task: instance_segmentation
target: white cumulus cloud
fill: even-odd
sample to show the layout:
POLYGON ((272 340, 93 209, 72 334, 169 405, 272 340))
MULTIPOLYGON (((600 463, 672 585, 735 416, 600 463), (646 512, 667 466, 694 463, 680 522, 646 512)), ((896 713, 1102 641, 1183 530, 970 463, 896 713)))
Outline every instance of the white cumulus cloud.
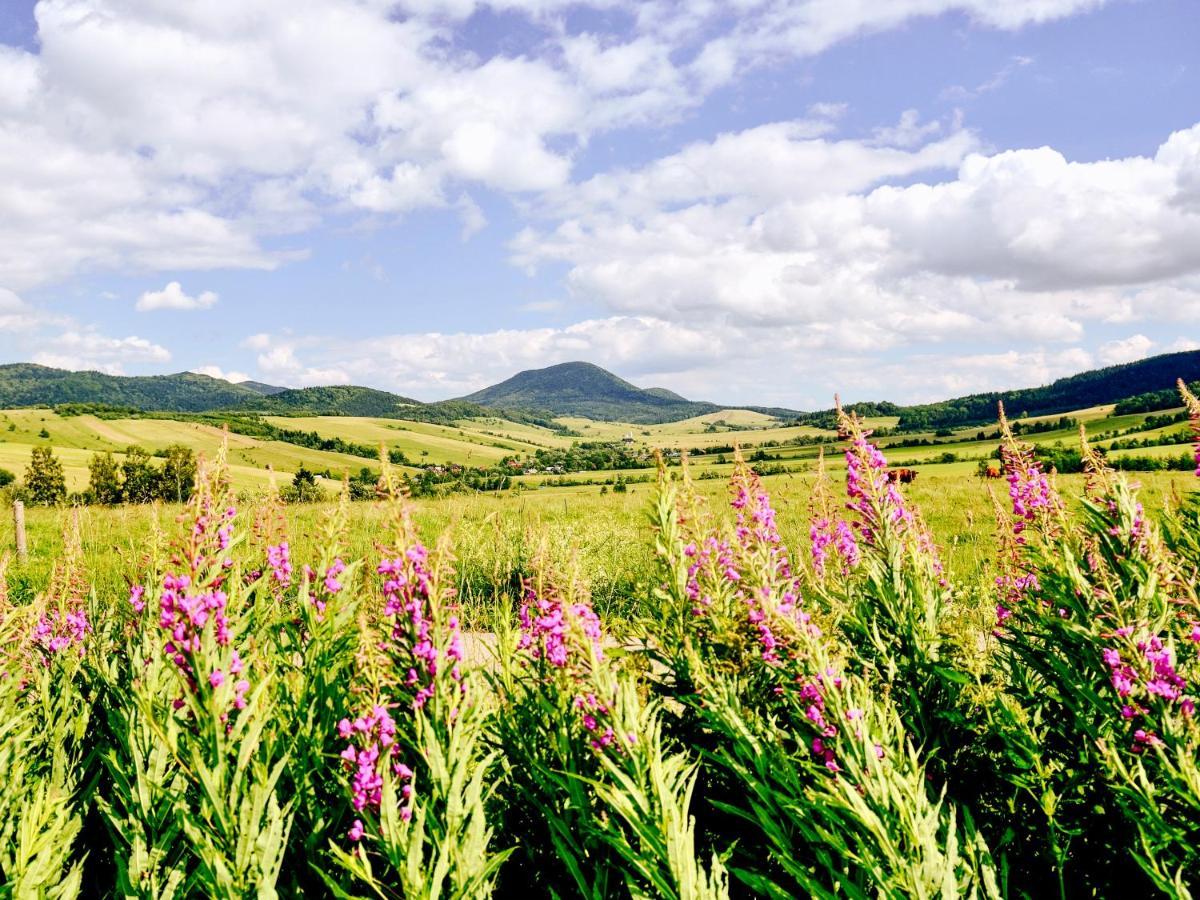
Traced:
POLYGON ((179 281, 171 281, 162 290, 144 292, 139 298, 136 304, 137 311, 174 310, 183 310, 188 311, 212 308, 218 301, 218 295, 211 291, 205 291, 193 296, 185 293, 179 281))
POLYGON ((138 336, 115 338, 92 331, 70 330, 41 341, 43 349, 33 355, 33 361, 43 365, 77 371, 93 370, 115 375, 125 374, 127 364, 163 364, 170 361, 172 355, 166 348, 138 336))
POLYGON ((213 378, 227 381, 231 383, 236 383, 251 380, 249 375, 244 372, 233 370, 227 371, 215 365, 203 365, 190 369, 193 373, 205 375, 213 378))

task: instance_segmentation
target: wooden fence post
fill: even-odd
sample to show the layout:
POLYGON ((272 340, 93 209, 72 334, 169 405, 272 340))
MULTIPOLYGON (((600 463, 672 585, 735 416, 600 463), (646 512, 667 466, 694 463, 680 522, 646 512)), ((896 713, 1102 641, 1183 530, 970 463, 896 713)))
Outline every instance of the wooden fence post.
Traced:
POLYGON ((28 550, 25 523, 25 512, 23 500, 15 500, 13 506, 14 521, 18 562, 23 565, 27 562, 28 550))

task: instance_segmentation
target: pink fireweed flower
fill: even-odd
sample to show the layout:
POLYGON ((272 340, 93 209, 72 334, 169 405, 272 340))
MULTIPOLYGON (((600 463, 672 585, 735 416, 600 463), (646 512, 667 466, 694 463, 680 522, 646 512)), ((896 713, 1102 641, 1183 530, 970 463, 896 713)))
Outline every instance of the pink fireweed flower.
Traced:
POLYGON ((73 646, 77 646, 80 657, 85 653, 85 638, 92 630, 85 611, 80 608, 65 613, 53 612, 40 618, 34 628, 32 635, 33 642, 42 652, 43 664, 49 666, 51 657, 73 646))
MULTIPOLYGON (((624 753, 625 747, 618 739, 612 723, 610 705, 602 702, 593 692, 575 698, 573 705, 589 746, 598 753, 609 751, 616 753, 624 753)), ((625 742, 631 745, 634 741, 627 734, 625 742)))
POLYGON ((145 607, 145 602, 144 598, 145 588, 143 585, 131 585, 129 600, 131 606, 135 613, 141 613, 145 607))
POLYGON ((829 520, 824 517, 811 523, 809 531, 810 543, 810 549, 814 570, 819 577, 823 577, 825 573, 825 562, 829 551, 829 547, 834 543, 835 539, 829 520))
POLYGON ((1012 528, 1017 545, 1025 543, 1024 531, 1028 525, 1043 520, 1060 508, 1061 504, 1048 476, 1035 459, 1033 445, 1018 443, 1004 414, 1003 405, 999 405, 999 412, 1002 437, 1001 456, 1014 518, 1012 528))
POLYGON ((572 603, 565 600, 556 588, 551 587, 539 593, 531 579, 524 584, 524 599, 519 614, 521 633, 518 648, 527 652, 533 660, 541 660, 552 666, 577 671, 589 671, 593 661, 603 659, 603 638, 600 620, 589 603, 582 601, 572 603))
POLYGON ((844 520, 839 520, 836 527, 836 548, 844 563, 844 571, 847 572, 855 567, 860 559, 860 552, 851 524, 844 520))
POLYGON ((1011 617, 1012 611, 1020 607, 1022 603, 1041 588, 1036 574, 1032 572, 1019 573, 1015 572, 1005 572, 995 578, 995 584, 1001 599, 997 606, 997 624, 1002 625, 1011 617))
MULTIPOLYGON (((1102 650, 1102 658, 1110 673, 1110 680, 1121 703, 1120 714, 1133 728, 1138 717, 1150 717, 1159 704, 1165 704, 1168 709, 1174 707, 1181 715, 1191 718, 1195 712, 1195 699, 1187 694, 1187 681, 1176 669, 1173 651, 1156 635, 1151 634, 1133 643, 1136 653, 1130 653, 1127 661, 1116 648, 1107 647, 1102 650)), ((1157 746, 1162 743, 1146 723, 1134 731, 1133 750, 1138 753, 1147 746, 1157 746)), ((1113 637, 1130 638, 1134 629, 1127 626, 1116 631, 1113 637)))
MULTIPOLYGON (((812 752, 823 764, 828 771, 835 774, 841 771, 834 749, 834 740, 839 734, 838 726, 826 718, 826 693, 830 687, 837 689, 843 684, 841 678, 826 672, 826 676, 801 682, 798 697, 802 704, 807 704, 804 709, 804 717, 817 733, 811 744, 812 752)), ((861 717, 861 711, 849 710, 846 715, 848 721, 852 723, 861 717), (851 715, 858 711, 858 716, 851 715)))
MULTIPOLYGON (((351 776, 349 785, 351 804, 356 812, 378 811, 381 803, 385 772, 389 770, 392 776, 402 783, 399 793, 404 803, 400 813, 402 819, 407 820, 411 817, 413 771, 400 760, 400 746, 396 737, 396 726, 386 706, 376 705, 367 713, 353 720, 343 719, 338 723, 338 735, 349 742, 340 754, 343 769, 351 776)), ((358 841, 363 832, 361 823, 357 819, 348 838, 358 841), (357 828, 358 836, 352 835, 357 828)))
POLYGON ((1130 666, 1122 661, 1119 651, 1113 648, 1105 648, 1102 652, 1103 661, 1110 670, 1110 680, 1119 697, 1125 698, 1131 695, 1136 680, 1136 674, 1130 666))
MULTIPOLYGON (((381 560, 376 570, 383 577, 384 617, 392 620, 390 651, 399 670, 408 673, 403 685, 411 695, 413 709, 420 710, 436 695, 436 681, 442 673, 459 684, 459 692, 463 690, 460 665, 462 650, 457 617, 451 615, 439 623, 434 621, 434 582, 427 548, 417 541, 394 558, 381 560), (445 660, 440 658, 439 641, 445 645, 445 660)), ((326 588, 332 582, 340 586, 333 577, 344 569, 344 565, 337 568, 331 566, 332 575, 326 574, 326 588)))
POLYGON ((1135 753, 1140 752, 1146 747, 1157 747, 1163 745, 1161 739, 1155 734, 1142 729, 1137 729, 1133 734, 1134 742, 1132 749, 1135 753))
POLYGON ((693 604, 693 613, 700 616, 712 605, 713 596, 701 583, 710 579, 737 586, 741 579, 733 549, 729 542, 712 535, 707 538, 698 546, 693 542, 684 547, 684 555, 690 560, 687 571, 686 593, 693 604))
MULTIPOLYGON (((915 540, 917 548, 927 560, 934 575, 941 579, 942 566, 928 530, 906 502, 898 484, 899 472, 889 471, 886 458, 879 447, 869 441, 870 431, 863 428, 856 417, 839 413, 839 431, 849 437, 849 444, 844 454, 847 466, 846 487, 846 508, 855 514, 854 528, 866 546, 878 546, 881 534, 885 529, 902 538, 915 540)), ((841 540, 845 559, 857 561, 859 551, 851 533, 841 540)))
POLYGON ((1042 471, 1039 463, 1034 459, 1032 447, 1023 447, 1012 441, 1002 449, 1002 453, 1013 514, 1017 521, 1013 529, 1018 535, 1024 530, 1025 524, 1035 522, 1042 511, 1050 511, 1055 507, 1057 500, 1047 475, 1042 471))
POLYGON ((776 524, 776 515, 767 492, 763 488, 758 475, 742 462, 738 464, 731 481, 731 505, 736 515, 736 535, 740 548, 747 553, 760 555, 768 567, 770 575, 786 582, 792 578, 790 561, 776 524))
POLYGON ((620 739, 613 715, 614 700, 602 676, 605 659, 603 649, 604 636, 599 618, 586 599, 569 600, 555 584, 528 579, 525 583, 525 598, 519 613, 521 632, 518 648, 525 655, 535 674, 543 684, 554 684, 568 695, 575 694, 571 704, 574 720, 584 741, 595 753, 623 753, 631 741, 620 739))
POLYGON ((310 587, 309 600, 316 609, 318 620, 323 619, 328 602, 343 589, 344 585, 336 578, 348 568, 341 558, 335 558, 326 569, 319 582, 313 569, 307 565, 303 567, 305 578, 310 587))
POLYGON ((840 571, 845 576, 858 565, 860 553, 853 529, 850 523, 842 519, 832 522, 828 517, 821 517, 810 523, 810 549, 814 570, 818 577, 824 577, 831 547, 841 560, 840 571))
POLYGON ((868 441, 869 433, 854 427, 850 446, 844 451, 847 468, 846 488, 848 509, 858 514, 857 526, 864 540, 869 544, 875 544, 878 530, 885 522, 897 525, 911 521, 911 515, 905 508, 900 494, 888 476, 886 459, 878 447, 868 441))
POLYGON ((287 541, 282 541, 279 545, 267 546, 267 562, 272 572, 272 580, 282 587, 288 587, 291 583, 293 572, 293 568, 290 558, 290 549, 287 541))
POLYGON ((1175 669, 1173 653, 1169 648, 1165 647, 1159 637, 1151 636, 1148 640, 1138 643, 1138 647, 1152 667, 1153 675, 1146 683, 1147 692, 1168 700, 1180 700, 1187 686, 1186 681, 1175 669))
POLYGON ((326 591, 330 594, 337 594, 342 588, 342 584, 336 580, 336 576, 340 575, 346 568, 345 563, 339 558, 335 558, 324 574, 324 586, 326 591))
MULTIPOLYGON (((221 501, 219 494, 227 488, 218 469, 215 478, 201 478, 191 505, 191 525, 174 558, 187 571, 168 573, 163 579, 158 605, 158 626, 161 631, 163 652, 174 664, 192 695, 218 697, 232 709, 245 709, 250 683, 244 678, 234 679, 242 672, 243 664, 236 650, 230 646, 234 626, 229 616, 229 597, 225 590, 232 562, 225 552, 233 545, 236 508, 221 501)), ((183 698, 176 698, 176 709, 184 708, 183 698)), ((227 710, 221 713, 222 720, 229 718, 227 710)))
MULTIPOLYGON (((726 566, 725 577, 728 582, 730 568, 738 572, 736 596, 745 603, 747 623, 756 635, 763 660, 774 663, 787 642, 790 629, 807 627, 808 616, 799 609, 800 593, 799 580, 793 573, 788 553, 777 528, 775 512, 757 474, 740 462, 731 481, 731 503, 736 519, 736 566, 726 566)), ((823 565, 825 544, 819 539, 814 546, 822 555, 814 558, 823 565)))

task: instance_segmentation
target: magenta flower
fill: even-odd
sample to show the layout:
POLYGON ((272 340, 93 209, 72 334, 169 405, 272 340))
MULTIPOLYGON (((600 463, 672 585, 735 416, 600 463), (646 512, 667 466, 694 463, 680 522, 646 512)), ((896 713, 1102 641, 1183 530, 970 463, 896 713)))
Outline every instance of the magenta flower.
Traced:
POLYGON ((335 558, 326 571, 324 579, 324 586, 327 592, 331 594, 337 594, 342 588, 341 583, 336 580, 336 576, 340 574, 346 569, 346 564, 339 558, 335 558))
POLYGON ((282 541, 279 545, 267 546, 267 562, 272 571, 272 580, 282 587, 287 587, 291 584, 293 569, 290 557, 290 549, 287 541, 282 541))
POLYGON ((686 590, 689 598, 693 603, 693 614, 702 616, 706 609, 711 606, 713 599, 712 595, 701 587, 701 581, 707 575, 712 575, 730 584, 736 585, 742 578, 738 570, 733 548, 728 542, 720 539, 716 536, 709 536, 699 547, 694 543, 689 543, 684 549, 684 553, 689 559, 686 590))
MULTIPOLYGON (((440 623, 434 621, 435 598, 432 593, 434 585, 427 547, 415 541, 400 556, 380 561, 376 571, 383 577, 384 617, 392 621, 390 651, 397 669, 407 674, 403 686, 411 694, 413 710, 421 710, 437 693, 437 679, 445 674, 458 685, 458 693, 464 690, 460 665, 463 653, 457 616, 450 615, 440 623), (444 644, 445 660, 441 658, 439 643, 444 644)), ((326 585, 345 568, 336 560, 326 577, 326 585)))
MULTIPOLYGON (((158 626, 162 633, 163 651, 183 677, 190 693, 198 695, 208 691, 218 692, 230 676, 236 677, 243 669, 242 661, 236 650, 230 646, 233 624, 229 617, 229 598, 225 589, 232 561, 225 553, 233 544, 235 508, 219 502, 211 491, 222 486, 218 479, 210 482, 203 481, 192 502, 193 513, 192 526, 175 556, 186 568, 186 572, 169 573, 164 577, 158 603, 158 626), (224 657, 226 661, 216 665, 215 657, 224 657)), ((245 709, 249 682, 243 678, 234 682, 232 696, 226 691, 217 695, 227 698, 232 709, 245 709)), ((175 698, 177 710, 185 705, 183 698, 175 698)), ((222 720, 228 720, 226 711, 221 713, 222 720)))
POLYGON ((81 657, 85 651, 85 639, 92 630, 84 610, 78 608, 65 613, 53 612, 40 618, 34 628, 32 635, 33 643, 43 651, 43 664, 49 666, 52 657, 72 646, 76 646, 81 657))
MULTIPOLYGON (((353 720, 343 719, 338 724, 338 735, 349 742, 340 754, 344 768, 350 775, 351 804, 356 812, 378 811, 381 805, 385 771, 389 769, 393 777, 402 782, 401 796, 405 803, 400 812, 402 819, 407 820, 411 817, 413 771, 400 761, 400 746, 396 738, 396 726, 385 705, 375 705, 370 712, 353 720)), ((356 842, 363 834, 362 824, 357 818, 347 838, 356 842)))
POLYGON ((602 642, 603 638, 600 620, 588 602, 565 602, 556 588, 550 588, 540 597, 531 580, 525 582, 525 596, 519 613, 521 632, 518 648, 527 651, 533 660, 543 660, 552 666, 584 672, 590 670, 593 660, 603 659, 602 642))
POLYGON ((835 523, 825 516, 814 520, 809 526, 810 548, 814 569, 819 578, 826 574, 826 566, 831 547, 841 560, 840 571, 845 576, 858 565, 860 553, 851 523, 839 518, 835 523))

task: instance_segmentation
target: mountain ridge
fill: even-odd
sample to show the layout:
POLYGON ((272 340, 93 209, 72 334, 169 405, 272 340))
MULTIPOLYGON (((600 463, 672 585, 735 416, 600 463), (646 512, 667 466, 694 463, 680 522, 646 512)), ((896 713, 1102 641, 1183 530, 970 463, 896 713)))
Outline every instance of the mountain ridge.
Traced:
POLYGON ((597 365, 581 361, 570 361, 539 369, 524 370, 499 383, 459 399, 489 407, 525 408, 543 410, 556 416, 575 416, 601 420, 626 421, 637 424, 650 424, 681 419, 716 411, 722 408, 713 404, 688 400, 663 389, 641 389, 597 365))
MULTIPOLYGON (((776 407, 726 405, 690 400, 666 388, 640 388, 595 364, 577 361, 522 371, 503 381, 461 398, 427 403, 374 388, 345 385, 288 389, 251 380, 237 384, 197 373, 142 376, 116 376, 94 371, 75 372, 29 363, 0 364, 0 408, 89 404, 151 412, 369 416, 445 423, 460 419, 496 416, 513 421, 562 428, 551 420, 561 415, 644 424, 670 422, 729 409, 747 409, 802 424, 830 425, 832 409, 804 413, 776 407)), ((994 421, 997 403, 1002 401, 1013 417, 1057 414, 1137 398, 1156 409, 1173 405, 1172 390, 1177 377, 1189 382, 1200 382, 1200 350, 1178 352, 1078 373, 1038 387, 978 393, 937 402, 904 406, 888 402, 861 402, 846 407, 868 416, 898 416, 900 430, 913 431, 972 425, 994 421)))
MULTIPOLYGON (((1160 394, 1160 408, 1180 405, 1174 387, 1178 378, 1190 383, 1200 381, 1200 349, 1158 355, 1140 360, 1089 370, 1060 378, 1042 386, 971 394, 932 403, 901 406, 887 402, 864 402, 846 406, 864 415, 899 416, 898 428, 905 431, 929 430, 995 422, 1000 402, 1012 418, 1061 414, 1099 405, 1113 404, 1141 395, 1160 394)), ((828 409, 803 415, 800 420, 809 424, 830 423, 835 411, 828 409)))

